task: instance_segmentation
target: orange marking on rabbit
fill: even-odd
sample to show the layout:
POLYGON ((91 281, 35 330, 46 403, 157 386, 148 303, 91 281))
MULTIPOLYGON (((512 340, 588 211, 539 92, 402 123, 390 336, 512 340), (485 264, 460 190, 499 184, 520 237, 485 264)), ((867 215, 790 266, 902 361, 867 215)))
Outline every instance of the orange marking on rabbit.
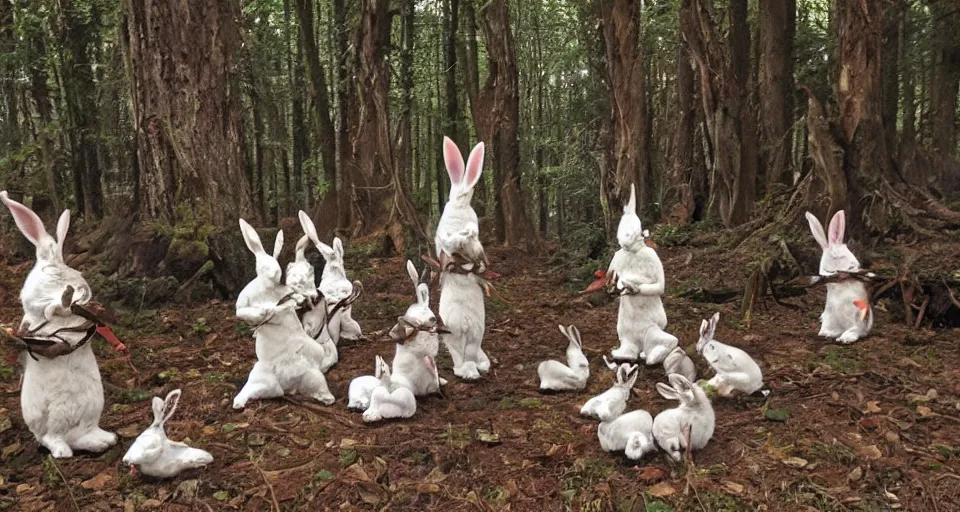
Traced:
POLYGON ((862 299, 853 300, 853 304, 860 310, 859 317, 861 321, 864 321, 869 313, 870 309, 870 305, 866 300, 862 299))

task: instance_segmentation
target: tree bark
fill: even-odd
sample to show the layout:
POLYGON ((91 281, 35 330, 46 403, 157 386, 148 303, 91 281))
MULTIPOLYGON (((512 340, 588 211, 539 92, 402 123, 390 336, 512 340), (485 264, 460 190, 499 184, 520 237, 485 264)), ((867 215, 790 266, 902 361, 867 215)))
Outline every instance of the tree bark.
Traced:
POLYGON ((599 10, 604 47, 613 142, 612 153, 614 157, 612 175, 601 174, 601 185, 607 198, 608 210, 606 217, 608 232, 613 229, 613 220, 629 195, 630 186, 636 184, 638 214, 642 212, 649 198, 648 179, 650 172, 649 153, 641 150, 649 147, 649 134, 646 130, 646 88, 643 59, 640 53, 640 3, 633 0, 599 0, 599 10))
POLYGON ((413 67, 414 57, 415 29, 415 0, 406 0, 402 6, 401 13, 402 39, 403 43, 400 64, 401 108, 399 124, 398 165, 405 189, 413 191, 411 176, 413 165, 412 125, 411 121, 414 102, 413 94, 414 88, 414 71, 413 67))
POLYGON ((685 224, 693 220, 694 206, 693 188, 695 131, 696 110, 695 99, 695 79, 687 43, 681 39, 677 46, 677 68, 676 83, 679 119, 675 129, 669 178, 665 184, 665 219, 671 223, 685 224))
POLYGON ((347 231, 354 226, 353 208, 349 206, 353 201, 353 168, 348 168, 352 159, 352 151, 350 145, 350 128, 349 124, 351 107, 353 100, 353 83, 349 75, 349 32, 347 26, 347 10, 343 0, 333 0, 333 15, 337 61, 337 101, 338 115, 337 138, 337 159, 339 163, 338 188, 335 193, 336 203, 330 207, 325 208, 322 202, 318 204, 312 215, 314 222, 320 225, 329 224, 325 222, 321 223, 323 218, 329 218, 331 214, 336 216, 338 230, 347 231))
POLYGON ((491 142, 495 189, 494 193, 495 203, 497 239, 507 245, 534 251, 538 249, 539 239, 526 210, 520 182, 519 123, 519 89, 514 40, 511 31, 509 11, 505 0, 492 0, 480 10, 481 26, 486 43, 488 63, 488 74, 483 88, 479 91, 474 114, 480 139, 491 142))
POLYGON ((883 22, 881 54, 882 58, 882 119, 887 135, 887 145, 892 155, 897 155, 897 120, 899 105, 900 54, 899 25, 901 16, 900 11, 905 7, 900 0, 893 0, 891 8, 885 9, 883 22))
POLYGON ((796 0, 761 0, 759 5, 761 49, 760 98, 759 102, 761 125, 761 156, 768 184, 780 183, 790 186, 793 177, 792 154, 795 88, 794 83, 793 47, 796 28, 796 0))
POLYGON ((177 205, 188 205, 198 223, 226 226, 253 214, 248 183, 245 179, 242 128, 238 98, 231 87, 239 43, 239 4, 232 0, 213 2, 170 2, 163 0, 126 0, 127 26, 132 74, 131 93, 133 108, 133 123, 139 139, 137 155, 141 172, 142 216, 173 224, 177 205))
MULTIPOLYGON (((463 144, 461 131, 459 101, 456 77, 457 73, 457 35, 459 24, 459 0, 444 0, 444 90, 445 110, 443 131, 445 135, 458 144, 463 144)), ((449 187, 449 183, 446 178, 445 164, 442 158, 438 158, 437 179, 438 207, 441 214, 444 208, 445 198, 444 194, 449 187)), ((461 153, 467 147, 460 147, 461 153)))
POLYGON ((931 102, 933 145, 934 149, 947 156, 957 155, 957 126, 958 88, 960 88, 960 34, 960 0, 938 0, 929 2, 934 22, 933 35, 934 78, 931 88, 931 102))
MULTIPOLYGON (((464 81, 469 104, 470 112, 476 112, 476 103, 480 88, 477 25, 475 0, 462 0, 464 11, 462 18, 465 37, 461 39, 464 57, 462 60, 465 66, 464 81)), ((487 212, 488 190, 485 179, 481 179, 475 187, 473 203, 475 210, 479 217, 485 217, 487 212)), ((476 123, 476 116, 471 116, 474 120, 474 130, 478 135, 480 131, 476 123)))

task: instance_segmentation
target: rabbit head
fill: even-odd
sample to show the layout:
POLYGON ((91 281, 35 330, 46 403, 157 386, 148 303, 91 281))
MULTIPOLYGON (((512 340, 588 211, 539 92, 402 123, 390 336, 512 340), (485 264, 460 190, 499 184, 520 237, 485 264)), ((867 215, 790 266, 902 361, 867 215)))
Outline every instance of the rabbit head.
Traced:
POLYGON ((254 228, 243 219, 239 219, 239 223, 243 237, 248 248, 254 255, 256 259, 256 267, 257 277, 262 279, 272 284, 279 285, 282 275, 282 269, 277 259, 282 249, 283 243, 283 234, 282 230, 277 233, 272 256, 268 254, 264 249, 259 236, 254 228))
POLYGON ((696 348, 697 352, 702 354, 705 348, 707 348, 711 341, 714 341, 715 331, 720 318, 720 313, 716 312, 709 320, 703 320, 699 331, 700 335, 696 348))
POLYGON ((68 285, 73 286, 75 301, 81 304, 88 302, 93 296, 88 284, 79 272, 65 264, 63 253, 64 243, 70 224, 70 209, 64 210, 59 218, 56 229, 56 239, 47 232, 40 217, 28 207, 8 197, 7 191, 0 191, 0 200, 10 211, 19 230, 35 247, 37 263, 35 269, 47 269, 43 272, 31 272, 33 279, 41 279, 25 286, 22 294, 24 298, 48 292, 55 294, 68 285))
POLYGON ((429 297, 429 288, 427 284, 423 282, 424 275, 418 275, 416 268, 412 261, 408 260, 406 266, 408 274, 414 286, 417 298, 417 302, 409 306, 403 318, 410 325, 417 328, 431 328, 437 325, 437 318, 430 308, 429 297))
POLYGON ((631 185, 630 190, 630 200, 624 205, 623 212, 617 231, 617 239, 620 246, 629 251, 636 251, 645 246, 644 239, 644 233, 640 219, 637 214, 636 209, 636 194, 635 185, 631 185))
POLYGON ((441 216, 436 233, 436 248, 438 257, 451 256, 457 253, 477 261, 483 258, 483 249, 479 239, 479 223, 478 218, 470 203, 472 198, 474 188, 481 178, 484 156, 484 143, 478 143, 471 152, 465 165, 458 147, 451 139, 444 137, 443 156, 451 183, 449 198, 441 216))
POLYGON ((626 392, 627 396, 629 396, 629 392, 633 387, 639 375, 639 364, 629 365, 624 364, 617 369, 615 388, 623 390, 626 392))
POLYGON ((659 393, 666 399, 679 401, 681 406, 696 407, 708 401, 706 394, 700 386, 692 383, 685 377, 679 374, 670 374, 668 377, 670 385, 658 382, 656 386, 659 393))
POLYGON ((860 263, 844 242, 845 223, 845 213, 842 209, 833 215, 829 225, 829 236, 826 235, 820 221, 810 212, 805 213, 811 232, 823 251, 819 271, 820 275, 827 276, 842 272, 858 272, 860 268, 860 263))
POLYGON ((576 361, 577 368, 570 368, 576 370, 588 370, 589 364, 582 351, 582 339, 578 328, 573 325, 566 327, 559 325, 560 332, 568 339, 567 358, 569 363, 576 361))
POLYGON ((629 459, 636 460, 640 459, 646 454, 656 451, 656 445, 654 440, 649 433, 641 432, 634 432, 629 435, 625 449, 625 454, 629 459))
POLYGON ((297 213, 302 227, 307 237, 311 240, 326 262, 322 271, 319 291, 324 297, 328 305, 333 305, 350 296, 353 292, 353 285, 346 275, 344 264, 344 250, 342 242, 339 238, 335 238, 332 247, 320 241, 315 225, 307 213, 301 210, 297 213))
POLYGON ((472 210, 471 203, 474 188, 481 176, 484 158, 484 142, 479 142, 472 150, 465 165, 460 151, 455 142, 444 136, 443 151, 444 161, 451 181, 451 185, 447 207, 453 206, 472 210))
POLYGON ((154 396, 152 404, 154 419, 150 426, 139 435, 123 457, 123 462, 129 465, 139 465, 155 461, 160 457, 167 442, 167 437, 164 430, 164 424, 173 415, 181 396, 181 389, 174 389, 163 399, 154 396))
POLYGON ((309 237, 305 235, 298 240, 296 247, 295 260, 288 264, 286 272, 286 285, 299 294, 306 298, 311 300, 316 299, 319 293, 315 281, 315 271, 313 266, 306 258, 305 251, 310 242, 309 237))

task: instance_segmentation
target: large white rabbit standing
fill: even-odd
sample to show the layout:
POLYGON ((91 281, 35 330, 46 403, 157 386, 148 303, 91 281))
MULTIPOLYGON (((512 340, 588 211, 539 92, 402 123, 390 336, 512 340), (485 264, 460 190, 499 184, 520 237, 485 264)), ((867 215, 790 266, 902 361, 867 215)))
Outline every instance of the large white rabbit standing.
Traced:
POLYGON ((724 344, 714 339, 715 332, 720 316, 718 311, 709 321, 703 320, 700 330, 700 337, 697 345, 697 349, 716 372, 715 376, 709 380, 709 384, 716 389, 721 396, 729 396, 735 390, 750 394, 760 390, 763 386, 763 379, 761 370, 757 363, 744 351, 738 348, 724 344))
POLYGON ((150 426, 140 434, 123 457, 123 462, 129 465, 138 466, 140 471, 149 476, 160 478, 170 478, 185 470, 205 466, 213 461, 213 456, 204 450, 190 447, 184 443, 169 440, 166 435, 164 426, 176 409, 181 395, 181 390, 177 389, 170 392, 165 399, 154 397, 152 404, 154 419, 150 426))
MULTIPOLYGON (((873 323, 873 314, 869 304, 869 295, 863 282, 850 278, 836 282, 828 282, 825 308, 821 316, 821 329, 817 335, 837 340, 842 343, 852 343, 868 335, 873 323)), ((805 212, 811 232, 823 251, 819 271, 820 276, 832 276, 860 272, 860 263, 844 242, 845 220, 845 212, 841 210, 835 213, 829 224, 829 239, 819 221, 811 212, 805 212)))
POLYGON ((66 209, 59 218, 55 239, 47 233, 41 219, 31 210, 22 204, 9 198, 6 191, 1 191, 0 199, 10 210, 20 231, 36 248, 36 264, 28 275, 20 294, 25 315, 18 329, 38 339, 57 335, 61 343, 69 344, 68 353, 55 357, 22 357, 25 366, 21 391, 21 404, 24 421, 39 443, 49 449, 54 458, 71 457, 74 449, 100 453, 116 443, 117 436, 98 427, 104 403, 103 389, 99 368, 90 344, 89 321, 71 311, 71 304, 85 305, 92 297, 91 289, 80 273, 66 265, 63 256, 63 245, 70 225, 70 212, 66 209), (73 290, 72 297, 65 297, 68 287, 73 290))
POLYGON ((427 283, 421 283, 414 265, 411 261, 407 261, 407 270, 415 289, 417 302, 409 306, 405 314, 397 319, 397 323, 390 331, 391 337, 397 341, 395 354, 392 364, 392 379, 395 385, 406 387, 412 391, 415 396, 425 396, 439 391, 439 385, 446 382, 436 376, 435 360, 439 349, 438 322, 429 305, 429 289, 427 283))
POLYGON ((680 374, 672 374, 668 376, 670 386, 663 383, 657 383, 656 388, 664 398, 680 401, 678 407, 662 411, 654 419, 652 431, 657 444, 676 461, 681 461, 682 451, 687 447, 686 430, 689 426, 690 449, 697 450, 704 448, 712 437, 715 427, 715 415, 708 397, 700 386, 692 383, 680 374))
POLYGON ((326 380, 320 368, 330 357, 329 351, 306 334, 296 314, 297 294, 281 283, 281 268, 276 259, 282 249, 283 241, 282 231, 278 232, 272 256, 266 253, 256 231, 242 218, 239 223, 248 249, 255 255, 257 276, 241 292, 236 303, 236 317, 255 327, 257 361, 250 373, 247 382, 235 398, 233 408, 243 408, 249 399, 277 398, 289 391, 297 391, 328 405, 336 401, 328 388, 326 380))
POLYGON ((560 330, 568 340, 568 346, 566 352, 567 364, 554 360, 549 360, 541 362, 538 367, 538 374, 540 381, 540 389, 557 391, 566 390, 579 390, 585 388, 589 375, 589 363, 582 350, 582 341, 579 330, 573 325, 566 327, 559 325, 560 330))
POLYGON ((435 236, 436 252, 441 264, 441 291, 439 305, 439 314, 449 331, 442 338, 452 356, 455 375, 466 380, 475 380, 490 369, 490 361, 481 346, 485 328, 484 292, 478 274, 483 273, 485 268, 485 256, 483 247, 479 239, 479 225, 478 218, 471 205, 473 190, 481 176, 484 154, 484 143, 478 143, 471 152, 465 165, 458 147, 453 141, 444 137, 443 154, 451 185, 448 201, 441 216, 435 236))
POLYGON ((661 363, 664 359, 678 344, 678 338, 662 330, 667 326, 666 314, 660 297, 665 291, 665 277, 661 262, 654 249, 646 245, 640 219, 636 213, 636 189, 632 185, 630 199, 624 208, 617 235, 621 248, 616 252, 606 274, 616 281, 617 289, 621 291, 617 328, 620 343, 620 347, 612 351, 613 359, 633 361, 641 358, 649 365, 661 363))

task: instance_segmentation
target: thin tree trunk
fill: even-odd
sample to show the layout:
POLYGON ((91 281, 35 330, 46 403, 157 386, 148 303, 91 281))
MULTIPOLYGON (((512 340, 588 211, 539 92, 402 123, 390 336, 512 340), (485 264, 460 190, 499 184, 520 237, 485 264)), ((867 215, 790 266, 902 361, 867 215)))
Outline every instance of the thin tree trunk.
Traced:
MULTIPOLYGON (((349 206, 353 200, 353 179, 354 169, 352 159, 352 150, 350 146, 349 121, 354 92, 353 83, 349 75, 349 32, 347 28, 347 11, 343 0, 333 0, 333 15, 337 61, 337 94, 338 98, 337 159, 339 166, 338 187, 333 195, 337 198, 336 211, 338 220, 337 225, 339 230, 349 230, 354 224, 353 208, 349 206)), ((313 215, 315 222, 323 215, 318 205, 313 215)))
MULTIPOLYGON (((443 133, 460 146, 461 153, 467 147, 466 142, 462 140, 458 91, 457 86, 457 35, 459 24, 459 0, 444 0, 444 85, 445 111, 443 133)), ((441 157, 438 166, 437 177, 439 210, 441 214, 444 207, 444 191, 448 188, 449 184, 446 178, 445 165, 441 157)))
POLYGON ((793 47, 796 28, 796 0, 761 0, 759 6, 760 22, 761 56, 760 90, 759 101, 761 125, 761 150, 764 169, 768 184, 780 183, 787 185, 791 184, 793 174, 791 156, 792 152, 795 88, 794 84, 793 47))
POLYGON ((933 147, 943 155, 952 156, 957 155, 957 123, 958 89, 960 89, 960 34, 960 0, 940 0, 930 2, 934 22, 933 37, 934 79, 931 86, 933 147))
POLYGON ((408 192, 412 192, 411 179, 413 163, 412 124, 411 120, 413 107, 414 75, 413 65, 414 55, 415 29, 414 19, 415 9, 415 0, 406 0, 402 6, 401 19, 402 37, 403 45, 400 60, 400 83, 402 100, 399 125, 398 164, 402 185, 408 192))
POLYGON ((677 77, 676 82, 679 120, 676 125, 673 142, 670 176, 665 185, 665 217, 668 222, 684 224, 692 221, 695 207, 692 186, 694 158, 696 108, 694 95, 695 80, 687 43, 681 38, 677 46, 677 77))
MULTIPOLYGON (((476 112, 476 103, 480 88, 477 25, 475 0, 462 0, 464 11, 462 19, 465 30, 465 37, 461 39, 464 49, 464 65, 466 69, 464 75, 465 88, 469 104, 470 112, 476 112)), ((473 205, 478 216, 482 217, 486 216, 488 200, 488 190, 486 178, 482 178, 475 187, 473 205)), ((474 130, 479 138, 480 131, 476 123, 476 116, 472 115, 474 122, 474 130)))
POLYGON ((900 0, 893 0, 891 8, 885 9, 883 22, 881 54, 882 58, 881 68, 882 76, 882 120, 887 136, 887 146, 892 156, 896 157, 898 151, 897 146, 897 120, 899 101, 899 81, 900 77, 899 64, 899 32, 900 10, 905 7, 900 0))

